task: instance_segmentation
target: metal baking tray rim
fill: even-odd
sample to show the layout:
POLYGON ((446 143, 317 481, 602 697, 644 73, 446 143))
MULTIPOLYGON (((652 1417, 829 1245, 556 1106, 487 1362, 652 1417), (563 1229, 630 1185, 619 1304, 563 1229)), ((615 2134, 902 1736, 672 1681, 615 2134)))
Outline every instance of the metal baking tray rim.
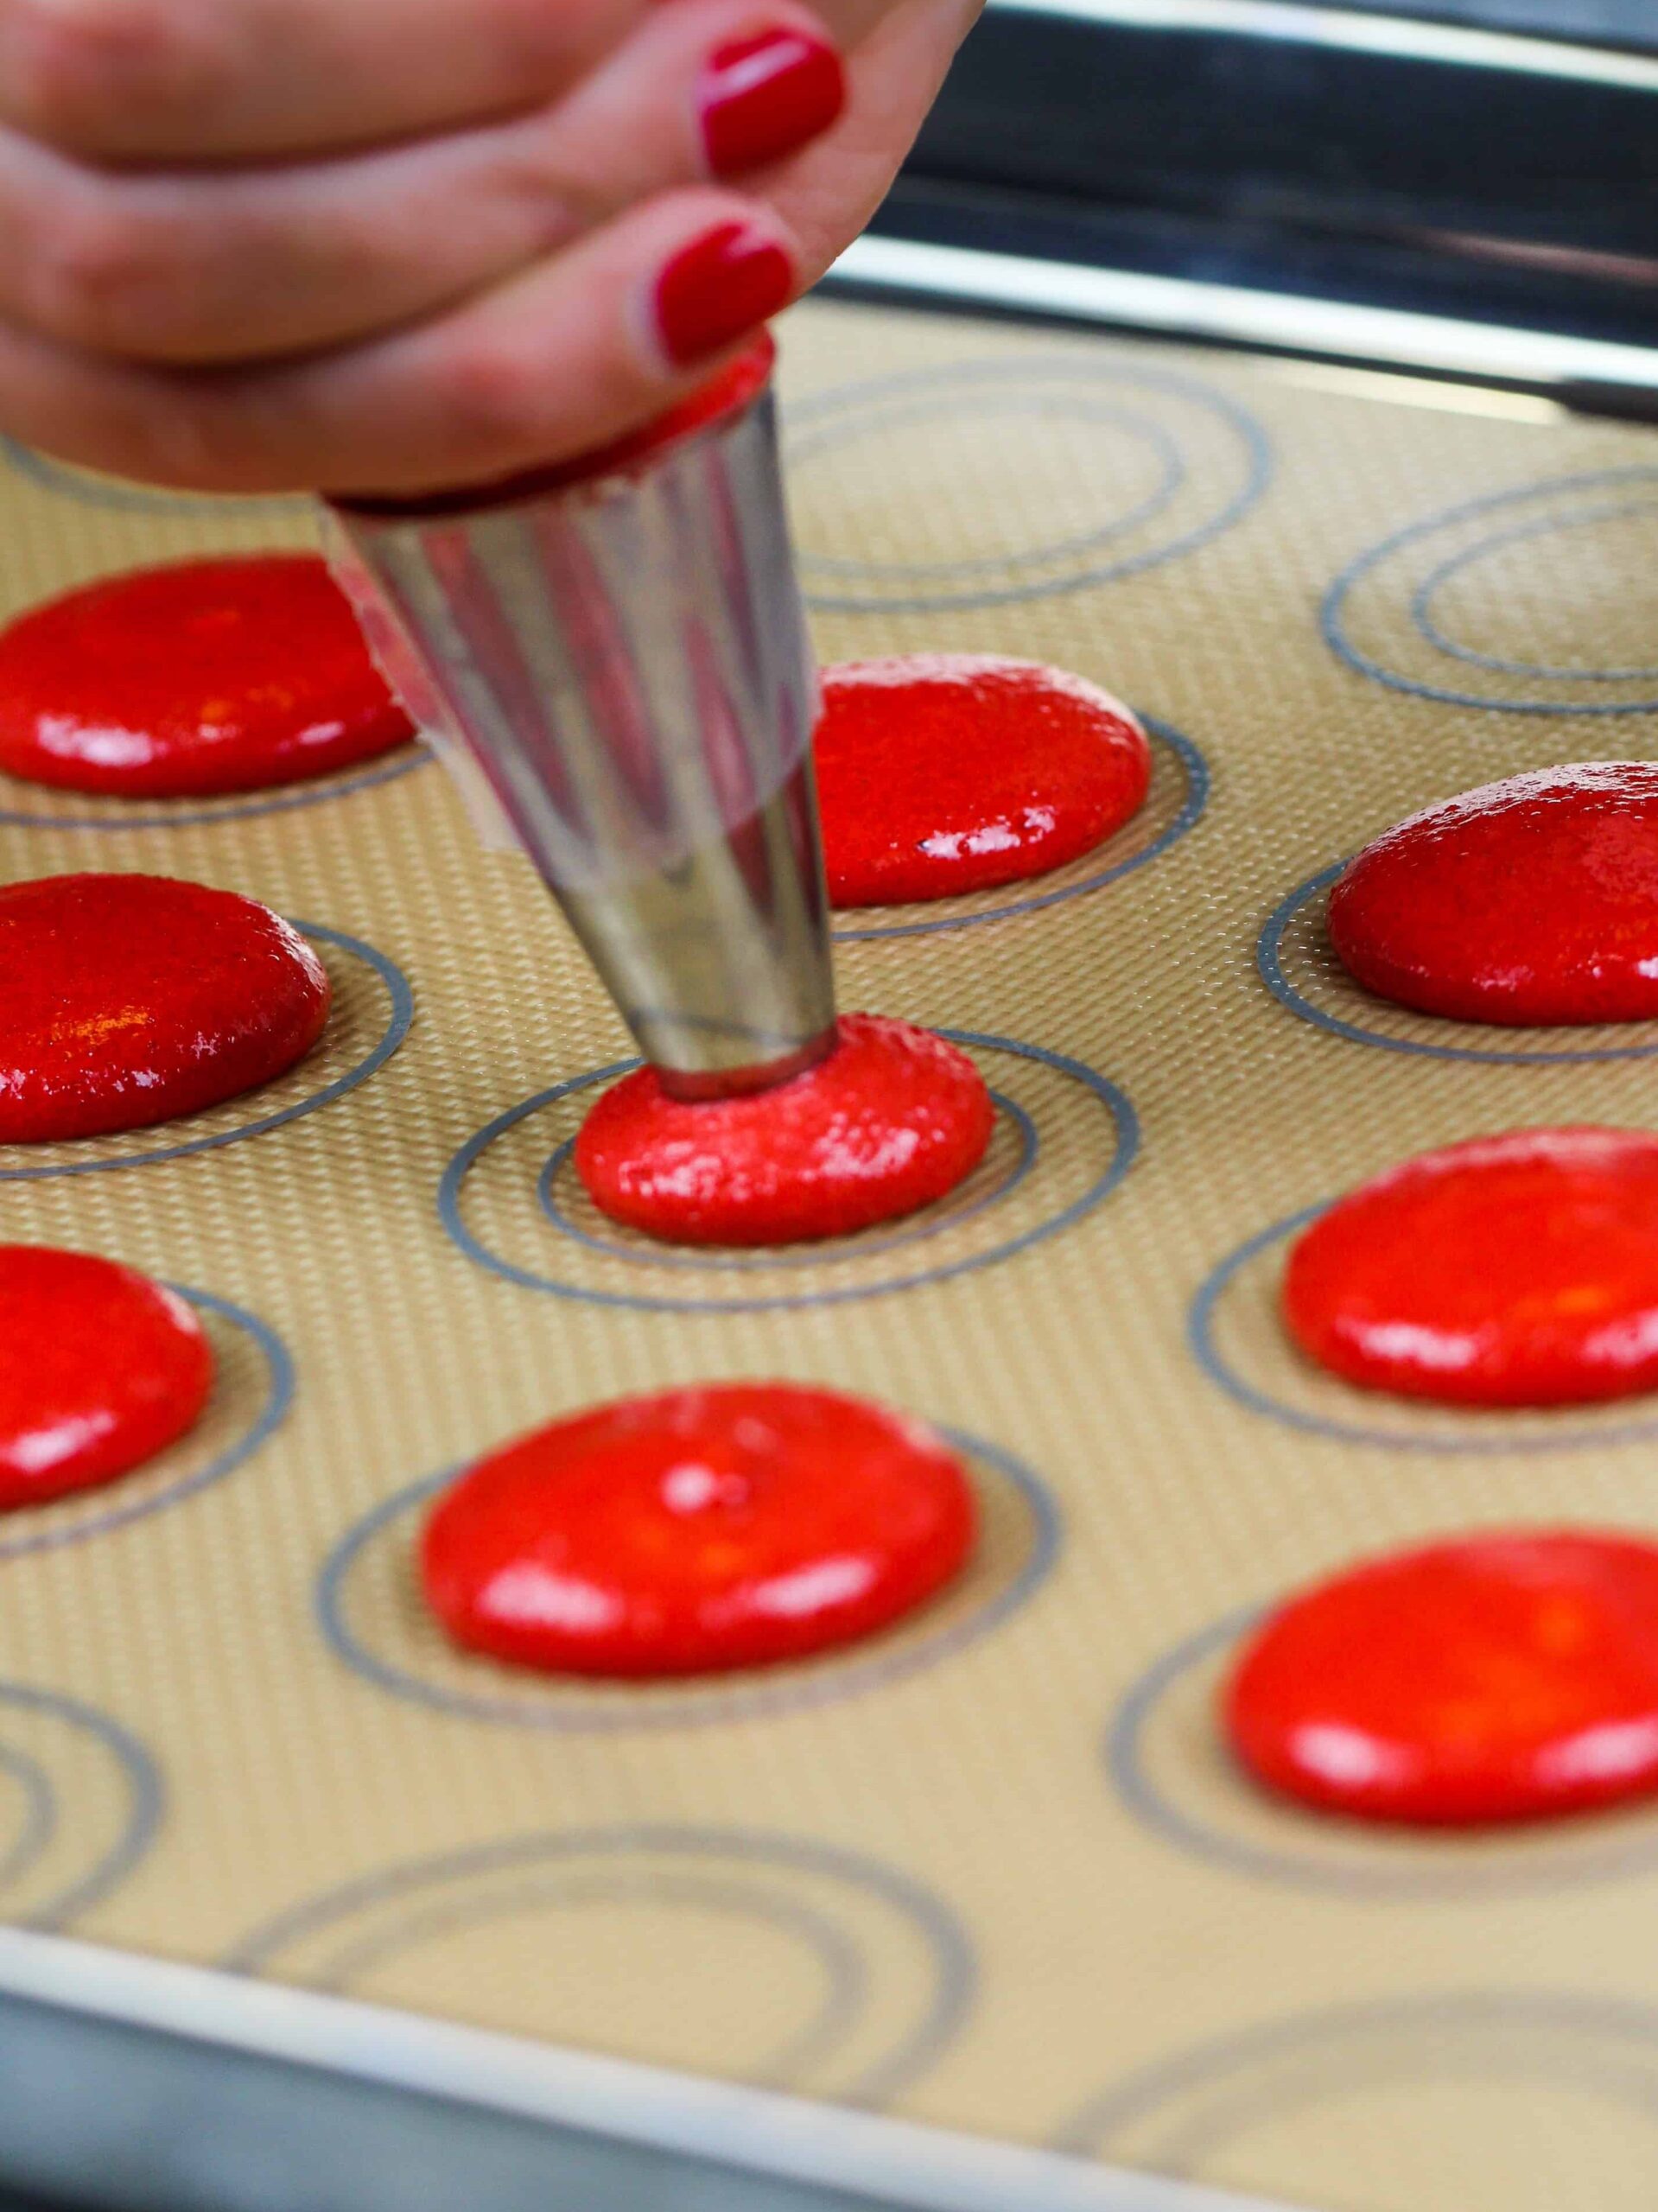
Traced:
POLYGON ((291 2212, 292 2205, 384 2204, 404 2212, 473 2205, 486 2187, 496 2212, 548 2205, 673 2206, 683 2212, 845 2212, 868 2204, 924 2212, 1250 2212, 1259 2200, 891 2119, 20 1929, 0 1928, 0 2162, 15 2184, 143 2212, 291 2212))

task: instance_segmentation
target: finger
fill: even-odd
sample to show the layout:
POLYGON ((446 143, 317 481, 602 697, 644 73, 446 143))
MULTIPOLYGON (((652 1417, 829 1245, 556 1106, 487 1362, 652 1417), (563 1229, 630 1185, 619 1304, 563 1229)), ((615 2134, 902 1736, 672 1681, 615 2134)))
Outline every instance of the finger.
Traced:
MULTIPOLYGON (((765 195, 800 243, 804 283, 812 284, 863 228, 885 195, 935 100, 955 54, 981 11, 984 0, 900 0, 856 48, 848 47, 848 93, 843 118, 834 130, 791 160, 767 186, 765 195)), ((822 13, 838 39, 867 7, 867 0, 818 0, 822 13)))
POLYGON ((0 119, 44 142, 106 161, 240 161, 364 146, 529 111, 556 97, 606 53, 645 15, 652 0, 0 0, 0 119))
POLYGON ((835 122, 845 92, 842 67, 810 10, 791 0, 682 0, 657 10, 613 57, 553 110, 521 120, 341 160, 207 173, 101 171, 0 130, 0 313, 77 347, 137 360, 192 363, 243 361, 331 347, 430 315, 503 280, 633 202, 713 174, 730 175, 791 150, 835 122))
POLYGON ((700 187, 670 194, 631 210, 535 269, 437 321, 328 356, 261 369, 185 371, 118 365, 0 325, 0 416, 19 436, 65 459, 144 480, 196 489, 264 493, 299 488, 413 494, 487 480, 591 449, 671 405, 783 305, 797 289, 797 248, 771 211, 731 192, 700 187))

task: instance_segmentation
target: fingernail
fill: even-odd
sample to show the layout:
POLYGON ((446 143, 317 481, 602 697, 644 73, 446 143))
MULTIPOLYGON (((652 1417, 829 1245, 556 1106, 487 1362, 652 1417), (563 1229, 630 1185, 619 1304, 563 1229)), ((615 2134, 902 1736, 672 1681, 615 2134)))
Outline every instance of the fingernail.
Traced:
POLYGON ((795 274, 791 257, 773 238, 754 225, 728 220, 680 250, 662 269, 655 285, 655 315, 664 350, 675 365, 686 366, 732 344, 785 305, 794 289, 795 274))
POLYGON ((697 87, 697 99, 708 166, 714 175, 725 178, 774 161, 807 143, 835 123, 845 104, 846 88, 841 58, 827 42, 795 30, 772 29, 721 46, 708 59, 697 87))

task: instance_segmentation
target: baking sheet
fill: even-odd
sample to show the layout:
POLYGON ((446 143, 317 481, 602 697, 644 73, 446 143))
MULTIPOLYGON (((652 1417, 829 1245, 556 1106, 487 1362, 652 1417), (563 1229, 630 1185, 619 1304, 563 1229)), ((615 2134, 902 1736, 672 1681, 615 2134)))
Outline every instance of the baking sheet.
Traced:
MULTIPOLYGON (((0 1912, 95 1944, 200 1964, 1344 2212, 1648 2205, 1658 2185, 1658 1813, 1493 1840, 1375 1837, 1261 1803, 1225 1767, 1208 1719, 1211 1686, 1252 1608, 1351 1555, 1441 1529, 1570 1518, 1648 1528, 1658 1513, 1658 1404, 1540 1419, 1394 1408, 1312 1376, 1284 1352, 1270 1309, 1286 1223, 1409 1150, 1516 1122, 1650 1118, 1652 1033, 1490 1038, 1359 1001, 1323 953, 1315 880, 1376 829, 1431 798, 1520 767, 1652 751, 1658 448, 1642 430, 1569 420, 1538 400, 952 320, 812 304, 789 319, 782 366, 795 516, 823 657, 959 647, 1049 658, 1108 685, 1154 718, 1159 768, 1147 815, 1099 855, 1015 893, 839 918, 841 999, 962 1034, 1002 1101, 991 1160, 935 1220, 757 1264, 657 1255, 584 1212, 559 1149, 627 1039, 524 862, 480 851, 441 773, 416 753, 270 799, 139 809, 0 786, 0 874, 105 866, 177 873, 260 896, 312 929, 341 992, 319 1054, 269 1091, 160 1132, 0 1156, 0 1234, 105 1250, 193 1291, 226 1357, 209 1430, 125 1485, 0 1525, 0 1912), (986 1500, 988 1541, 962 1589, 893 1637, 797 1670, 644 1691, 534 1683, 448 1654, 414 1605, 407 1560, 422 1497, 447 1469, 525 1426, 610 1394, 729 1374, 816 1378, 912 1408, 956 1432, 986 1500)), ((0 609, 101 571, 210 548, 313 543, 305 507, 143 494, 14 452, 1 475, 0 609)))

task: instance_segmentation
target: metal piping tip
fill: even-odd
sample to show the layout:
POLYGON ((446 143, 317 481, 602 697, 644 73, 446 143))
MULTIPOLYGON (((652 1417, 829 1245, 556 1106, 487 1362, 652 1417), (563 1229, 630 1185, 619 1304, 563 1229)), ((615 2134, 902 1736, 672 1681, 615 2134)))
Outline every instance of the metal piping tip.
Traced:
POLYGON ((816 680, 795 575, 778 463, 769 341, 662 424, 588 461, 488 491, 422 502, 340 501, 332 558, 387 675, 457 775, 487 834, 527 852, 561 906, 665 1089, 685 1099, 729 1096, 766 1087, 811 1065, 835 1041, 835 1005, 810 747, 816 680))

